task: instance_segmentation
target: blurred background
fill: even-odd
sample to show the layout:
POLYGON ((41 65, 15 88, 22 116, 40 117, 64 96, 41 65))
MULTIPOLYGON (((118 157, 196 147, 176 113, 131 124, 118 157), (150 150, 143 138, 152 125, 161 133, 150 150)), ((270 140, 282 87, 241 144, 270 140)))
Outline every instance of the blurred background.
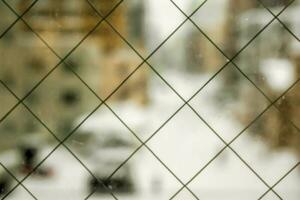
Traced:
POLYGON ((276 199, 299 200, 300 194, 299 160, 300 156, 300 86, 298 82, 300 71, 300 0, 222 0, 195 1, 173 0, 125 0, 121 3, 117 0, 38 0, 11 0, 0 2, 0 81, 0 198, 5 199, 115 199, 212 199, 216 200, 253 199, 271 200, 276 199), (187 183, 187 189, 182 186, 187 183))

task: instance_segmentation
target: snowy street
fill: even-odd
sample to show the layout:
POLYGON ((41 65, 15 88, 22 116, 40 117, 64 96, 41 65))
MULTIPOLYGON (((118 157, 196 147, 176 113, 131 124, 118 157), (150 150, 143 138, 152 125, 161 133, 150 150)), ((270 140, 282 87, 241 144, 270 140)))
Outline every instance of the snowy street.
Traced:
MULTIPOLYGON (((184 182, 188 182, 205 164, 225 146, 215 134, 187 107, 185 107, 160 131, 146 145, 184 182)), ((187 186, 201 199, 239 200, 242 195, 245 200, 256 200, 269 189, 259 180, 259 178, 228 148, 187 186)), ((89 193, 88 183, 90 176, 80 164, 61 146, 42 166, 50 167, 53 172, 52 177, 44 178, 33 176, 23 183, 38 199, 45 200, 59 199, 64 200, 83 200, 89 193)), ((181 188, 181 184, 165 169, 144 146, 125 165, 129 165, 133 172, 135 191, 132 195, 115 194, 121 200, 132 199, 156 199, 167 200, 181 188)), ((242 136, 235 141, 231 146, 269 185, 273 185, 298 162, 296 156, 286 150, 270 151, 263 142, 245 132, 242 136)), ((173 111, 181 105, 180 101, 168 101, 174 99, 169 89, 153 84, 152 88, 153 96, 152 103, 147 112, 147 122, 153 122, 154 127, 147 126, 148 131, 138 135, 144 140, 159 126, 173 111), (165 112, 161 112, 163 108, 165 112)), ((217 129, 221 127, 226 132, 222 135, 228 143, 237 133, 230 135, 231 130, 237 130, 240 125, 229 113, 226 117, 215 117, 213 113, 217 112, 212 92, 205 95, 200 95, 192 102, 195 109, 204 108, 201 113, 214 120, 217 129)), ((283 198, 289 200, 298 200, 300 179, 298 170, 295 170, 282 182, 273 189, 283 198)), ((19 187, 9 198, 26 200, 31 198, 23 188, 19 187)), ((185 92, 189 92, 189 85, 197 79, 190 78, 191 82, 177 78, 176 82, 185 92)), ((174 199, 195 199, 186 189, 177 195, 174 199)), ((89 156, 79 157, 92 171, 96 161, 89 161, 89 156)), ((110 195, 96 194, 89 199, 113 199, 110 195)), ((279 199, 271 192, 262 199, 267 200, 279 199)), ((89 126, 92 126, 92 121, 100 120, 99 115, 91 116, 89 126)), ((106 127, 111 123, 103 119, 106 127)), ((130 113, 123 113, 119 110, 119 116, 130 113)), ((96 155, 97 149, 92 149, 96 155)), ((135 123, 127 121, 130 125, 135 123)), ((45 150, 45 154, 50 151, 45 150)), ((110 122, 113 123, 113 117, 110 122)))

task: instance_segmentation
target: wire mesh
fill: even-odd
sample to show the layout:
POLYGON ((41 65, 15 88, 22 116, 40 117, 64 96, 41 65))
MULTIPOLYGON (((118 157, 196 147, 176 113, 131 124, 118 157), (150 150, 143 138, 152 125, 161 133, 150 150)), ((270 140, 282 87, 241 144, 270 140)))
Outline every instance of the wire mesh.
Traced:
MULTIPOLYGON (((274 193, 279 199, 283 199, 274 188, 299 166, 300 161, 294 166, 282 177, 273 185, 269 185, 255 170, 250 164, 246 162, 243 157, 230 145, 237 139, 266 112, 272 107, 275 107, 279 112, 283 112, 277 107, 276 103, 294 87, 299 82, 299 78, 283 93, 274 100, 271 99, 235 62, 236 58, 271 24, 276 20, 299 42, 297 35, 291 31, 279 17, 282 13, 286 12, 287 9, 295 0, 289 2, 281 11, 276 14, 266 6, 264 2, 260 0, 257 1, 274 17, 262 28, 241 48, 232 56, 227 55, 197 24, 191 17, 203 7, 209 0, 206 0, 189 14, 184 11, 173 0, 169 0, 177 10, 185 16, 185 20, 181 22, 179 26, 154 49, 149 55, 145 57, 107 20, 121 4, 126 4, 126 1, 121 0, 105 15, 101 14, 90 0, 86 0, 86 3, 98 14, 99 20, 95 26, 63 57, 58 54, 46 41, 23 17, 36 5, 39 0, 35 0, 25 11, 20 14, 5 0, 1 0, 7 7, 17 18, 0 36, 0 40, 14 27, 17 22, 22 21, 29 30, 40 39, 40 41, 60 60, 46 75, 36 83, 27 94, 21 97, 16 94, 6 83, 0 80, 1 83, 18 102, 0 119, 1 124, 17 107, 24 106, 31 114, 49 133, 58 143, 47 156, 32 169, 24 178, 20 180, 16 177, 1 162, 1 166, 18 182, 1 200, 5 199, 19 187, 23 187, 34 199, 38 199, 32 192, 23 185, 24 181, 30 177, 61 145, 86 169, 86 171, 105 188, 114 199, 118 199, 111 189, 103 183, 110 179, 144 146, 159 162, 182 186, 170 199, 174 199, 183 189, 187 189, 194 198, 201 199, 189 188, 189 184, 204 171, 207 167, 211 165, 225 149, 229 149, 268 189, 259 199, 263 199, 270 192, 274 193), (157 71, 155 67, 148 62, 151 57, 188 21, 192 23, 201 34, 228 60, 201 88, 199 88, 190 98, 186 99, 157 71), (228 143, 199 113, 190 103, 200 92, 226 68, 232 66, 239 71, 239 73, 261 93, 270 104, 228 143), (224 145, 222 149, 212 157, 210 161, 203 166, 188 182, 183 182, 169 166, 146 144, 158 134, 160 130, 174 118, 184 107, 188 107, 214 134, 224 145), (105 99, 102 99, 77 72, 73 69, 71 64, 67 62, 67 59, 102 23, 106 23, 118 36, 124 42, 133 50, 142 61, 105 99), (144 141, 138 135, 106 102, 141 68, 144 64, 166 84, 182 101, 182 105, 156 130, 144 141), (65 143, 98 109, 103 106, 107 107, 111 112, 129 131, 141 144, 132 152, 128 158, 124 160, 114 172, 107 177, 107 180, 100 180, 70 148, 65 143), (24 102, 52 73, 60 67, 63 62, 69 69, 88 90, 95 95, 99 103, 79 124, 62 139, 56 136, 53 130, 41 119, 24 102)), ((290 119, 286 119, 286 123, 288 123, 299 131, 299 127, 290 119)), ((89 199, 96 191, 94 190, 84 199, 89 199)))

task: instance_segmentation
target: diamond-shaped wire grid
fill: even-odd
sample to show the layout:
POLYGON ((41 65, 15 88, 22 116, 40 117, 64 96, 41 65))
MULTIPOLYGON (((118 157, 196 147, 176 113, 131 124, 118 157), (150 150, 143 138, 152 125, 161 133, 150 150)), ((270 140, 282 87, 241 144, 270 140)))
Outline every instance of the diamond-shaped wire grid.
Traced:
MULTIPOLYGON (((268 186, 262 178, 234 151, 230 145, 233 142, 258 119, 286 93, 297 83, 299 79, 282 93, 275 101, 271 101, 265 93, 233 62, 239 55, 243 51, 276 19, 291 35, 297 39, 291 30, 278 18, 293 1, 284 2, 284 9, 275 12, 269 9, 263 3, 263 5, 272 16, 271 20, 261 29, 243 46, 232 57, 228 57, 216 44, 216 43, 197 26, 190 17, 203 5, 208 1, 204 1, 190 16, 186 15, 175 2, 171 1, 168 3, 173 3, 181 13, 185 15, 186 19, 161 43, 145 59, 124 36, 120 33, 105 19, 113 13, 122 2, 121 0, 111 11, 104 15, 104 20, 99 11, 97 13, 101 19, 88 34, 84 36, 82 40, 78 43, 62 58, 39 34, 35 32, 23 17, 37 1, 27 7, 23 8, 20 14, 11 7, 3 0, 4 3, 15 13, 18 18, 7 30, 3 35, 7 34, 10 28, 16 24, 18 20, 22 20, 32 32, 36 34, 39 38, 52 52, 61 61, 53 68, 22 98, 16 97, 19 102, 13 106, 9 112, 1 119, 1 123, 18 105, 22 104, 25 99, 29 98, 33 91, 37 88, 63 63, 65 63, 67 58, 80 46, 83 41, 87 39, 90 35, 103 21, 107 22, 108 26, 113 29, 122 40, 124 40, 143 61, 138 67, 134 70, 108 95, 102 100, 80 76, 72 69, 72 65, 69 67, 76 77, 100 100, 100 104, 89 114, 65 137, 62 140, 58 139, 59 144, 46 156, 42 162, 40 162, 34 170, 36 170, 44 161, 48 159, 51 154, 57 150, 60 145, 66 145, 64 144, 89 118, 89 117, 93 115, 99 107, 104 104, 136 137, 136 133, 132 131, 128 125, 106 104, 106 101, 116 93, 137 71, 144 63, 181 99, 185 103, 167 120, 144 142, 140 141, 147 149, 183 186, 185 188, 197 199, 199 198, 186 186, 206 168, 212 161, 208 162, 206 166, 189 181, 185 184, 181 181, 159 157, 147 146, 146 142, 150 141, 165 125, 169 123, 172 119, 184 106, 188 106, 191 111, 195 113, 201 121, 203 121, 219 138, 227 145, 220 151, 222 152, 228 146, 244 164, 269 188, 268 192, 272 190, 280 199, 282 199, 273 189, 273 187, 268 186), (235 68, 261 93, 266 97, 270 104, 245 128, 227 144, 223 138, 216 133, 212 128, 197 112, 189 103, 193 98, 199 94, 223 69, 229 65, 231 62, 235 68), (189 19, 206 38, 211 43, 228 59, 228 62, 198 90, 187 100, 181 96, 179 92, 147 61, 151 56, 155 54, 181 27, 189 19)), ((32 171, 23 179, 17 185, 14 189, 19 185, 21 185, 30 175, 34 171, 32 171)), ((40 119, 40 123, 47 127, 41 119, 40 119)), ((288 123, 291 123, 295 126, 297 126, 288 119, 288 123)), ((81 165, 85 165, 81 161, 77 158, 81 165)), ((132 154, 124 163, 131 159, 132 154)), ((212 160, 218 157, 219 152, 212 160)), ((98 10, 93 6, 92 6, 96 12, 98 10)), ((3 86, 7 84, 2 81, 3 86)), ((70 149, 69 150, 76 158, 76 155, 72 153, 70 149)), ((30 111, 31 108, 25 107, 30 111)), ((123 165, 121 163, 120 169, 123 165)), ((117 198, 112 194, 115 199, 117 198)), ((36 118, 40 118, 37 115, 36 118)))

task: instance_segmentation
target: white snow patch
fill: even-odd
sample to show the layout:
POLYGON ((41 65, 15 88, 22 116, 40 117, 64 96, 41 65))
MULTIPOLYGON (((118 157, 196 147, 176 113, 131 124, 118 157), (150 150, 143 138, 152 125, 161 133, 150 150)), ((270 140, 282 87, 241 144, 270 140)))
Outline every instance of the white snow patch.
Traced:
POLYGON ((291 85, 295 80, 295 70, 293 64, 287 60, 283 59, 267 59, 262 62, 260 69, 262 73, 266 79, 267 82, 271 88, 272 89, 277 92, 281 92, 283 91, 291 85))

